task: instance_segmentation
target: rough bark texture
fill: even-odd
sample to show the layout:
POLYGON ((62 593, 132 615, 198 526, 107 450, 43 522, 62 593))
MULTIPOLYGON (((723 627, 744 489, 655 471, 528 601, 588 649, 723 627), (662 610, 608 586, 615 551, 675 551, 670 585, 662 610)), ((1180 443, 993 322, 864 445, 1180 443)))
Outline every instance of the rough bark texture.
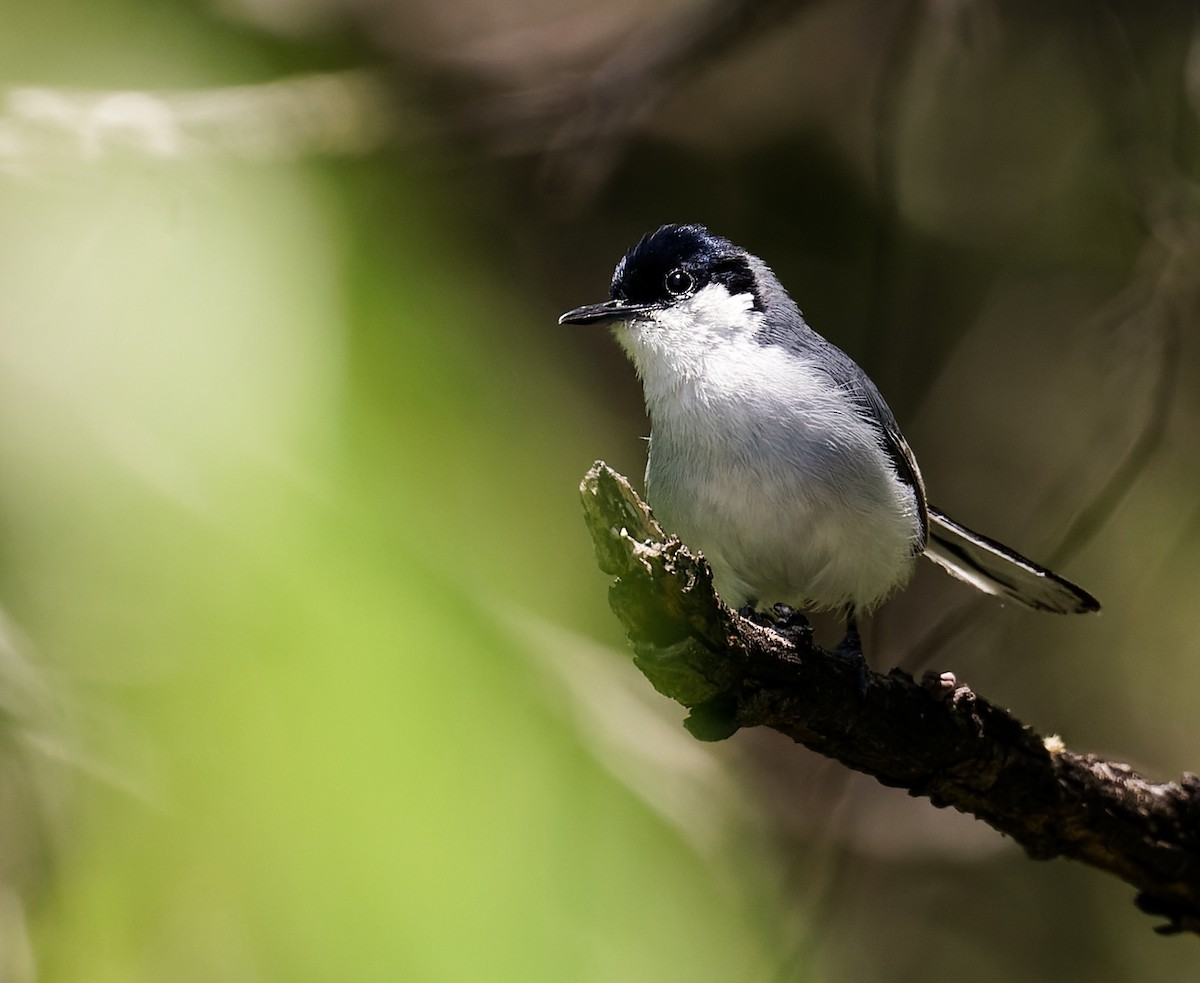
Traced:
POLYGON ((708 563, 663 531, 624 477, 599 461, 585 476, 580 489, 600 568, 617 578, 609 602, 627 630, 638 666, 657 690, 692 710, 685 726, 700 740, 719 740, 744 727, 766 725, 818 752, 881 781, 975 816, 1019 842, 1033 858, 1068 857, 1113 873, 1138 889, 1137 906, 1168 921, 1156 931, 1200 933, 1200 778, 1189 773, 1178 783, 1152 784, 1122 764, 1070 752, 1055 740, 1047 741, 1007 712, 964 687, 920 685, 904 672, 870 673, 864 686, 860 669, 850 660, 815 646, 807 628, 766 628, 735 613, 715 596, 708 563))

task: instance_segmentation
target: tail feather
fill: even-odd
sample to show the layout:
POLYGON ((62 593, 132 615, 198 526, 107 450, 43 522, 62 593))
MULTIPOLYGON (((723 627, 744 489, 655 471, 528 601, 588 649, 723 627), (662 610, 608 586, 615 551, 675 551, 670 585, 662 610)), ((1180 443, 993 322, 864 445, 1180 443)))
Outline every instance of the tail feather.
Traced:
POLYGON ((924 554, 954 576, 989 594, 1009 598, 1034 609, 1058 613, 1082 613, 1100 610, 1099 602, 1083 589, 999 543, 962 526, 937 510, 929 508, 929 538, 924 554))

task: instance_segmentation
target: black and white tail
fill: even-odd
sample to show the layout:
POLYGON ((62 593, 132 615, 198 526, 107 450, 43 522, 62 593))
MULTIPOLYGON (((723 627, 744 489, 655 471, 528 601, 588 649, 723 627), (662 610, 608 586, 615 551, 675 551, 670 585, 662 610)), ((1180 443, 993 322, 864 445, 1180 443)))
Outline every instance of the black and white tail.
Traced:
POLYGON ((1085 613, 1099 610, 1099 602, 1083 589, 999 543, 964 527, 931 507, 929 511, 929 534, 925 555, 954 576, 989 594, 1009 598, 1034 609, 1058 613, 1085 613))

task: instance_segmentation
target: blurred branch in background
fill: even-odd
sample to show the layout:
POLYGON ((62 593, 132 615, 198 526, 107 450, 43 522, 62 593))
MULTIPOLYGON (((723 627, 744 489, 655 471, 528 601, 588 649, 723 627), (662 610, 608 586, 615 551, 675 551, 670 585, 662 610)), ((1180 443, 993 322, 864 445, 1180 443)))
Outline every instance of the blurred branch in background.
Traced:
POLYGON ((1058 547, 1049 554, 1051 564, 1064 561, 1086 546, 1127 497, 1160 448, 1176 398, 1184 335, 1200 313, 1200 286, 1194 273, 1200 263, 1200 186, 1184 172, 1177 154, 1183 133, 1193 124, 1185 100, 1192 95, 1191 67, 1200 55, 1200 21, 1193 29, 1174 106, 1159 106, 1156 87, 1138 61, 1127 29, 1113 3, 1099 3, 1091 9, 1082 47, 1090 81, 1100 103, 1109 109, 1105 117, 1114 158, 1127 187, 1131 206, 1145 227, 1146 239, 1132 271, 1128 286, 1096 316, 1096 343, 1125 357, 1108 361, 1113 374, 1127 375, 1127 364, 1138 366, 1141 376, 1127 393, 1144 401, 1129 435, 1130 443, 1106 481, 1102 482, 1063 533, 1058 547))
MULTIPOLYGON (((620 43, 606 42, 600 50, 580 56, 577 62, 600 61, 597 67, 587 72, 575 64, 565 80, 535 79, 532 85, 521 80, 529 51, 523 46, 508 46, 519 58, 498 72, 493 63, 484 96, 458 113, 460 132, 484 143, 493 153, 529 155, 540 157, 539 183, 552 200, 575 212, 589 205, 661 103, 685 78, 703 69, 705 65, 763 33, 810 4, 811 0, 707 0, 681 7, 648 23, 637 24, 620 43)), ((543 41, 553 41, 549 31, 543 41)))
POLYGON ((42 86, 9 88, 0 107, 0 172, 16 177, 37 178, 67 165, 124 156, 158 160, 194 160, 209 157, 263 161, 286 161, 318 155, 363 155, 380 149, 397 131, 394 96, 375 72, 351 70, 281 79, 265 83, 181 92, 125 91, 86 91, 42 86))
POLYGON ((1141 398, 1144 404, 1134 418, 1141 419, 1128 447, 1107 480, 1096 489, 1061 534, 1060 544, 1047 555, 1049 564, 1060 564, 1087 546, 1123 503, 1160 448, 1175 401, 1181 368, 1182 337, 1186 326, 1194 323, 1200 294, 1193 274, 1200 257, 1200 211, 1175 229, 1158 228, 1128 288, 1098 315, 1097 337, 1115 350, 1127 350, 1135 344, 1141 355, 1137 361, 1146 364, 1141 381, 1128 395, 1141 398))

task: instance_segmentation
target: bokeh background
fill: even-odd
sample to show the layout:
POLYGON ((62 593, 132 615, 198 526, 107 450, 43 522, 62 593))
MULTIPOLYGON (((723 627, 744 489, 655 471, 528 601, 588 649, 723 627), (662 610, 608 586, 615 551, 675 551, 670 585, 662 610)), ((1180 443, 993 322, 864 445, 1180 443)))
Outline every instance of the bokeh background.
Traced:
POLYGON ((1067 862, 1035 863, 984 825, 873 784, 767 733, 701 746, 630 664, 579 514, 576 484, 595 457, 640 476, 647 428, 637 381, 606 334, 556 326, 559 311, 605 297, 612 265, 639 235, 665 221, 701 221, 768 259, 818 328, 868 368, 900 417, 936 503, 958 518, 1058 567, 1103 599, 1101 616, 1059 620, 997 605, 928 569, 869 626, 873 664, 944 668, 1072 748, 1128 760, 1158 781, 1199 766, 1200 392, 1198 373, 1200 37, 1195 4, 981 2, 513 0, 215 0, 209 3, 3 0, 0 56, 0 980, 825 981, 1185 980, 1196 970, 1196 940, 1158 938, 1117 880, 1067 862))

